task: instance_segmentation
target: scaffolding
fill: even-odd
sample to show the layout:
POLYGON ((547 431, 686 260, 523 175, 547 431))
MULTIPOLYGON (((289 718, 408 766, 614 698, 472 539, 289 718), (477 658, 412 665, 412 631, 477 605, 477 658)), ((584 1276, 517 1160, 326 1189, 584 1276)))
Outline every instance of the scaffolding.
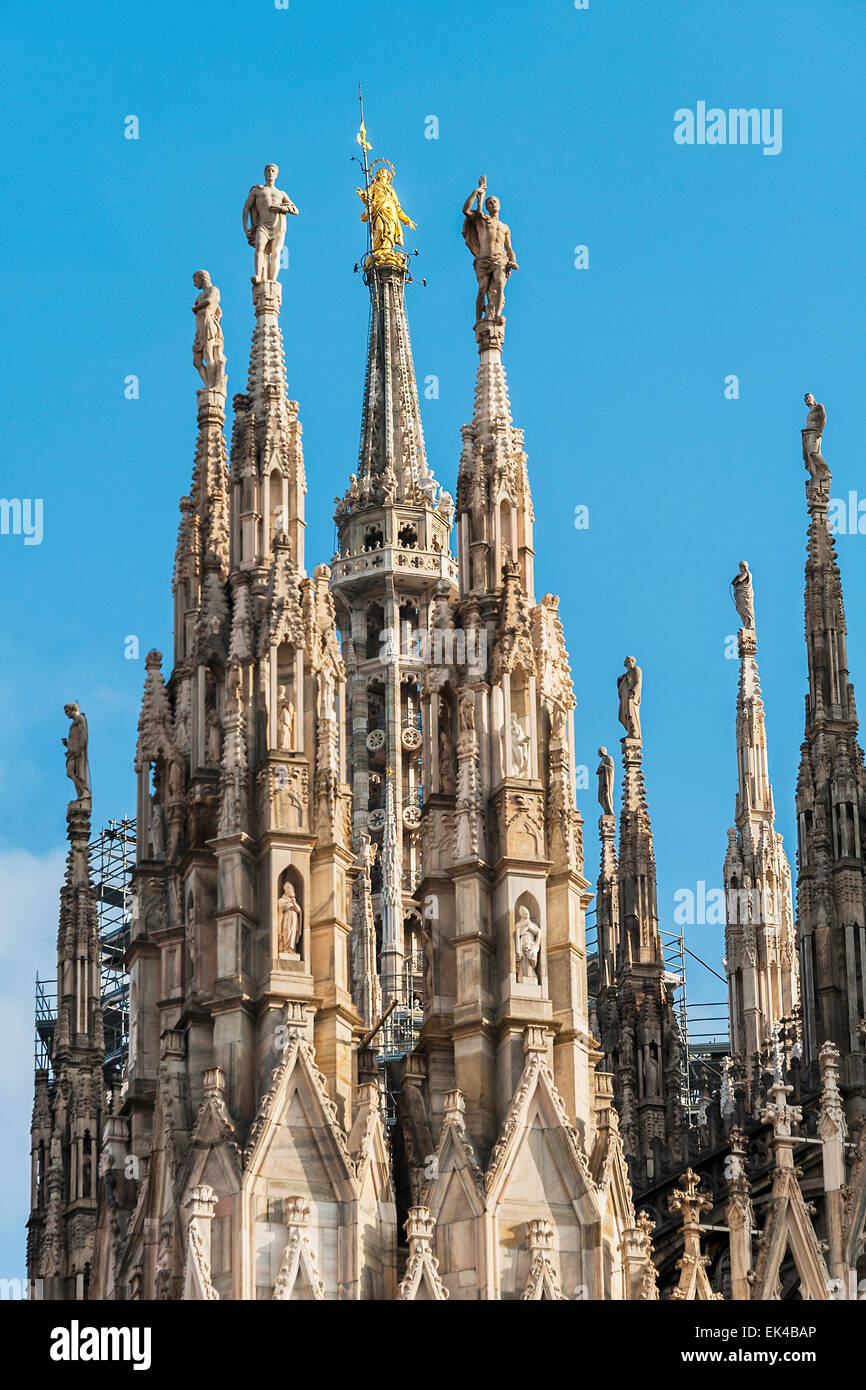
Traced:
MULTIPOLYGON (((88 845, 89 870, 95 893, 100 944, 100 982, 105 1042, 105 1074, 124 1068, 128 1049, 129 1023, 129 981, 124 969, 124 960, 129 941, 131 913, 131 878, 135 860, 136 824, 134 819, 111 820, 88 845)), ((35 988, 35 1037, 34 1064, 36 1069, 52 1073, 51 1058, 57 1013, 57 979, 42 980, 37 973, 35 988)))
POLYGON ((423 990, 424 962, 423 951, 405 956, 395 1006, 384 1017, 374 1041, 376 1062, 382 1072, 384 1083, 384 1117, 388 1125, 394 1125, 397 1117, 396 1102, 399 1083, 397 1066, 404 1056, 414 1050, 423 1024, 423 990))

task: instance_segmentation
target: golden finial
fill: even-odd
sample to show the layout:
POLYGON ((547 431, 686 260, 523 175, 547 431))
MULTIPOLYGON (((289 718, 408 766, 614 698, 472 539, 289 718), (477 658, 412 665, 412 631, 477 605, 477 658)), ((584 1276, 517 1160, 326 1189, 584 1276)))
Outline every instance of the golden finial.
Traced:
POLYGON ((378 265, 404 266, 405 262, 402 225, 414 229, 417 225, 404 213, 393 185, 394 167, 389 160, 380 158, 367 165, 367 153, 372 147, 368 140, 364 120, 361 90, 359 83, 359 100, 361 104, 361 124, 356 139, 362 151, 365 187, 355 189, 365 206, 360 220, 368 224, 373 261, 378 265), (378 165, 375 172, 371 178, 372 169, 378 165))

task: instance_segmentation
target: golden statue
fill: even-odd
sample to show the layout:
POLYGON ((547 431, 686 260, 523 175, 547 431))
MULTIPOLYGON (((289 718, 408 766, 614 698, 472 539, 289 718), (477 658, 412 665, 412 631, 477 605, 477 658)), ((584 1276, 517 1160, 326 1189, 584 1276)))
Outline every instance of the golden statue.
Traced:
POLYGON ((401 224, 413 229, 416 225, 403 211, 393 185, 393 174, 389 168, 382 164, 367 189, 355 189, 366 206, 361 216, 361 221, 370 223, 374 261, 380 265, 401 265, 403 261, 396 248, 403 245, 401 224))

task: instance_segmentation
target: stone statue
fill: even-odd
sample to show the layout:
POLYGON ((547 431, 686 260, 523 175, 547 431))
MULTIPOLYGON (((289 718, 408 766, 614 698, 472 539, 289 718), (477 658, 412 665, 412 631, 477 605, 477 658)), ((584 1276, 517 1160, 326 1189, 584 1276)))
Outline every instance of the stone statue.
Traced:
POLYGON ((441 793, 448 795, 453 795, 456 789, 453 764, 453 749, 447 728, 440 724, 438 748, 439 780, 441 793))
POLYGON ((168 790, 169 798, 173 800, 182 797, 184 792, 185 772, 183 760, 174 756, 169 763, 168 770, 168 790))
POLYGON ((512 763, 511 775, 517 777, 524 777, 528 775, 529 765, 530 737, 524 728, 516 713, 512 712, 511 716, 510 727, 511 759, 512 763))
POLYGON ((165 858, 165 836, 164 817, 162 808, 155 796, 151 796, 151 834, 152 856, 156 861, 165 858))
POLYGON ((600 761, 597 769, 598 781, 598 801, 604 815, 613 815, 614 760, 608 753, 605 746, 599 746, 598 751, 600 761))
POLYGON ((732 583, 735 606, 744 628, 754 629, 754 600, 752 576, 747 562, 740 561, 738 573, 733 579, 732 583))
POLYGON ((287 698, 287 689, 286 685, 279 685, 278 692, 277 739, 277 748, 284 751, 293 751, 295 737, 295 707, 293 702, 287 698))
POLYGON ((524 982, 538 982, 538 961, 541 938, 541 926, 532 919, 527 906, 523 904, 518 908, 515 930, 515 948, 517 967, 517 980, 524 982))
POLYGON ((200 292, 192 308, 197 323, 193 345, 193 362, 206 388, 225 391, 226 383, 224 344, 221 323, 220 292, 212 283, 207 270, 198 270, 193 276, 193 283, 200 292))
POLYGON ((298 210, 286 193, 276 188, 275 183, 279 170, 277 164, 268 164, 264 171, 265 183, 252 187, 244 205, 242 217, 244 232, 255 253, 253 283, 269 280, 278 280, 280 255, 286 234, 286 215, 298 215, 298 210))
POLYGON ((476 320, 501 318, 503 313, 505 284, 512 270, 518 269, 511 243, 509 227, 499 219, 500 201, 494 195, 486 197, 486 176, 482 176, 477 187, 464 203, 462 236, 473 255, 473 263, 478 283, 478 293, 476 301, 476 320))
POLYGON ((320 720, 332 722, 335 718, 335 685, 333 676, 330 670, 326 667, 319 673, 318 688, 318 716, 320 720))
POLYGON ((549 713, 550 717, 551 738, 553 745, 560 745, 564 741, 567 723, 567 712, 562 702, 558 699, 554 699, 550 707, 549 713))
POLYGON ((393 174, 391 169, 383 164, 377 171, 368 188, 355 190, 366 206, 360 220, 370 224, 374 261, 378 264, 402 264, 396 248, 403 245, 401 224, 413 229, 417 226, 403 211, 393 185, 393 174))
POLYGON ((460 732, 466 734, 475 732, 475 695, 473 690, 467 690, 460 696, 459 709, 459 722, 460 732))
POLYGON ((64 712, 71 721, 68 737, 61 740, 66 750, 66 775, 73 781, 77 801, 91 800, 91 792, 88 753, 88 727, 86 718, 75 701, 64 706, 64 712))
POLYGON ((214 707, 210 707, 207 711, 206 718, 206 763, 212 766, 220 764, 221 756, 221 726, 219 717, 214 707))
POLYGON ((626 730, 627 737, 641 740, 640 710, 642 686, 642 673, 633 656, 627 656, 624 664, 626 669, 618 678, 617 685, 619 696, 619 721, 626 730))
POLYGON ((278 905, 278 955, 297 955, 302 929, 301 909, 291 883, 286 879, 278 905))
POLYGON ((823 428, 825 427, 827 418, 823 404, 817 402, 811 392, 807 392, 803 398, 808 408, 806 426, 801 430, 804 462, 812 480, 821 484, 830 480, 830 470, 821 453, 823 428))

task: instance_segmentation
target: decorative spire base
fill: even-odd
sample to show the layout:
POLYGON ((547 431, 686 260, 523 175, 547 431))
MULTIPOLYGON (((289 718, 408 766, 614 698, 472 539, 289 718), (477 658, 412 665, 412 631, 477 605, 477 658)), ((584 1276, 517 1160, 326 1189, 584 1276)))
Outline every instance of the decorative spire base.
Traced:
POLYGON ((506 319, 503 315, 496 317, 479 319, 474 326, 475 336, 480 355, 486 352, 503 352, 506 319))

